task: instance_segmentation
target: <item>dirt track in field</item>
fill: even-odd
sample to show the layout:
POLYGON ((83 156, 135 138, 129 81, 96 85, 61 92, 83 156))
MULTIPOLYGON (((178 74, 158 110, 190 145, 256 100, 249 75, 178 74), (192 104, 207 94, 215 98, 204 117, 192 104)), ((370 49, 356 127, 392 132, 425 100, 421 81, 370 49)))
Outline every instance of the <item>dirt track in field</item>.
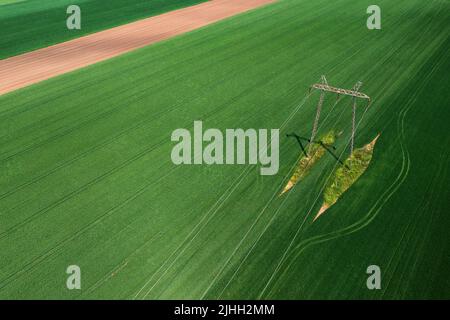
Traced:
POLYGON ((96 33, 69 41, 6 59, 0 61, 0 95, 54 77, 125 53, 202 27, 232 16, 276 1, 277 0, 213 0, 201 4, 181 9, 96 33))

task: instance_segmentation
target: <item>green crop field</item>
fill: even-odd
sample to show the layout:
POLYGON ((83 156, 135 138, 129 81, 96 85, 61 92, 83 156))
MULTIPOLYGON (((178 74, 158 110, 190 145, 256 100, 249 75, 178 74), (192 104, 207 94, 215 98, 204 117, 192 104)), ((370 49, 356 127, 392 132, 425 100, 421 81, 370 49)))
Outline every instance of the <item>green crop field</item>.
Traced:
POLYGON ((0 0, 0 59, 41 48, 72 39, 88 34, 173 10, 207 1, 207 0, 109 0, 106 6, 104 0, 0 0), (81 8, 82 25, 80 30, 68 30, 66 26, 66 18, 70 16, 65 12, 69 5, 77 5, 81 8))
MULTIPOLYGON (((449 98, 450 2, 446 0, 377 0, 382 12, 382 30, 367 30, 367 8, 373 1, 280 0, 276 3, 180 36, 0 97, 0 298, 86 299, 90 298, 137 299, 333 299, 385 299, 450 298, 449 184, 450 172, 449 98), (364 82, 361 91, 373 97, 369 110, 362 102, 357 109, 356 147, 362 147, 380 134, 370 165, 358 181, 316 221, 312 221, 323 202, 323 190, 338 162, 325 154, 294 188, 282 196, 278 195, 292 175, 301 152, 295 140, 286 137, 287 132, 310 135, 319 93, 307 91, 323 75, 334 85, 350 89, 358 79, 364 82), (194 120, 201 120, 207 128, 280 128, 280 168, 276 176, 261 176, 256 165, 174 165, 171 160, 171 133, 178 128, 192 129, 194 120), (78 264, 82 275, 82 291, 66 289, 66 267, 78 264), (379 265, 382 272, 381 290, 368 290, 366 268, 371 265, 379 265)), ((318 135, 333 131, 342 133, 335 141, 336 153, 346 159, 351 131, 351 99, 326 95, 318 135)), ((1 57, 45 44, 13 42, 1 38, 1 57)))

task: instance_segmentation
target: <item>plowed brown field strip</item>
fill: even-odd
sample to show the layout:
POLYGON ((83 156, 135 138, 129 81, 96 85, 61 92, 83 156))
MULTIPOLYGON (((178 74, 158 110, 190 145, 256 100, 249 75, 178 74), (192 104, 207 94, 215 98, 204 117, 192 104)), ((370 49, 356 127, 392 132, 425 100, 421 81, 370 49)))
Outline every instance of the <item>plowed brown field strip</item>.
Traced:
POLYGON ((102 61, 165 39, 188 32, 218 21, 275 1, 276 0, 213 0, 197 5, 181 9, 114 28, 41 49, 6 59, 0 61, 0 95, 47 79, 68 72, 102 61))

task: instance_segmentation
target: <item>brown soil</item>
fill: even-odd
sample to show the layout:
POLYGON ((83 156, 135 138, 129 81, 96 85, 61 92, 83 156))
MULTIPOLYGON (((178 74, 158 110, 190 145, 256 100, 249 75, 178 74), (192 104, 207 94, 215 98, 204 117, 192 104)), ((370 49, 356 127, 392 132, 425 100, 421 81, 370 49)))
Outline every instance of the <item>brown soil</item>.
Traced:
POLYGON ((0 60, 0 95, 47 79, 56 76, 90 65, 157 42, 194 30, 240 13, 277 1, 275 0, 213 0, 201 4, 181 9, 121 26, 34 51, 2 60, 0 60))
POLYGON ((327 210, 328 210, 329 207, 330 206, 324 203, 315 217, 314 217, 313 221, 314 221, 318 218, 327 210))

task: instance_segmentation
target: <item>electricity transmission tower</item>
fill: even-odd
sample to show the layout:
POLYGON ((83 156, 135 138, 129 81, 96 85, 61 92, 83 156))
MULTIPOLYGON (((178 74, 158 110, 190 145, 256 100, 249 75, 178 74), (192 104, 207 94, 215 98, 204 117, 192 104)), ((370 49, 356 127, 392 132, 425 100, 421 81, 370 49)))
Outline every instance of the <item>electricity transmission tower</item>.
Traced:
POLYGON ((352 106, 352 122, 351 145, 351 154, 354 149, 354 142, 356 131, 356 116, 357 98, 368 100, 368 104, 370 105, 371 98, 367 95, 359 91, 362 85, 362 82, 358 81, 351 90, 334 87, 329 85, 324 74, 321 77, 321 83, 313 84, 310 88, 310 92, 314 89, 320 91, 320 95, 315 117, 310 141, 314 141, 317 133, 320 116, 325 95, 326 92, 336 93, 338 100, 342 95, 351 96, 353 101, 352 106))

